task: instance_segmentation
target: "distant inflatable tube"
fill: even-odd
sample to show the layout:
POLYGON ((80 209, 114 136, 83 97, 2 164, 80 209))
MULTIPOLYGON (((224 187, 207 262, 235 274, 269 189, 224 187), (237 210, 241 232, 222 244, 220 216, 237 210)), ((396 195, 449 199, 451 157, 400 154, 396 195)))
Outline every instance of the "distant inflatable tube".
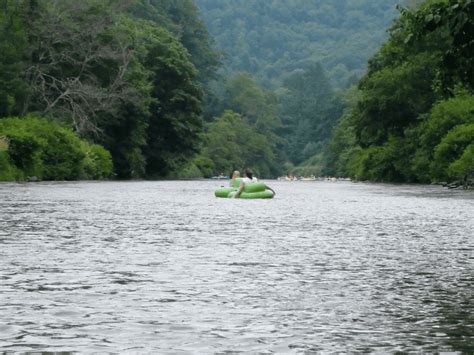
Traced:
MULTIPOLYGON (((274 192, 268 188, 264 183, 258 182, 253 183, 247 183, 244 187, 244 189, 238 198, 247 199, 268 199, 274 197, 274 192)), ((220 188, 215 191, 215 196, 219 198, 228 198, 232 197, 234 193, 238 191, 241 179, 237 179, 234 182, 234 187, 224 187, 220 188)))

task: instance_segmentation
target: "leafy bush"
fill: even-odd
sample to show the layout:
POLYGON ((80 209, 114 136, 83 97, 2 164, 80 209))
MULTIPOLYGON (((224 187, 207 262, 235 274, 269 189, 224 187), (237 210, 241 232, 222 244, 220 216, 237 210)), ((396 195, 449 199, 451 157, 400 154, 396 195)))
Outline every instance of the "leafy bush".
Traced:
POLYGON ((90 144, 83 142, 82 145, 82 149, 85 153, 85 157, 82 162, 83 178, 88 179, 105 179, 110 177, 113 169, 112 158, 110 152, 105 149, 100 145, 90 144))
POLYGON ((367 150, 362 148, 358 146, 356 146, 351 149, 346 151, 346 161, 347 159, 346 168, 347 175, 356 180, 365 180, 367 179, 365 167, 366 162, 368 158, 368 154, 367 150))
POLYGON ((474 95, 462 95, 438 103, 434 106, 427 117, 426 121, 420 127, 423 131, 421 138, 422 144, 431 148, 431 149, 439 144, 444 136, 457 125, 468 123, 474 123, 474 95))
POLYGON ((389 141, 385 144, 381 146, 372 146, 368 148, 363 148, 357 147, 346 152, 344 157, 347 161, 347 172, 350 177, 360 180, 383 181, 392 181, 399 182, 412 179, 412 174, 410 163, 410 154, 411 146, 405 140, 398 137, 390 137, 389 141))
POLYGON ((448 175, 454 178, 460 179, 467 175, 469 170, 474 168, 474 144, 470 144, 464 151, 460 158, 455 161, 449 165, 448 170, 448 175))
POLYGON ((8 141, 6 137, 0 137, 0 151, 4 151, 8 150, 8 141))
POLYGON ((8 153, 4 151, 0 151, 0 181, 3 181, 14 180, 14 177, 11 172, 11 165, 8 159, 8 153))
POLYGON ((393 167, 388 147, 386 146, 373 146, 369 148, 365 149, 362 162, 364 169, 363 175, 365 180, 378 181, 387 181, 393 167))
POLYGON ((175 179, 198 179, 203 177, 203 175, 199 168, 193 163, 189 163, 185 165, 185 166, 178 170, 169 174, 166 178, 175 179))
MULTIPOLYGON (((0 135, 4 136, 8 141, 8 147, 7 151, 8 161, 11 166, 16 172, 13 174, 16 180, 24 180, 28 176, 38 176, 41 171, 41 162, 39 149, 41 145, 40 140, 24 127, 18 124, 18 122, 13 119, 5 119, 0 121, 0 135)), ((9 180, 12 178, 11 173, 8 179, 9 180)))
POLYGON ((457 126, 449 132, 435 149, 434 159, 432 167, 432 170, 436 178, 443 180, 450 178, 461 178, 464 174, 464 170, 473 166, 470 158, 472 157, 471 152, 474 139, 474 124, 466 124, 457 126))
POLYGON ((385 146, 373 146, 373 147, 362 149, 364 148, 355 149, 353 152, 349 162, 349 176, 354 179, 359 180, 383 181, 387 180, 393 169, 393 166, 390 158, 389 149, 385 146))
POLYGON ((23 180, 30 176, 35 176, 39 179, 46 180, 75 180, 81 178, 104 178, 110 176, 112 170, 111 155, 101 147, 92 145, 82 140, 70 130, 59 125, 40 118, 30 116, 25 118, 6 118, 0 120, 0 135, 8 140, 7 150, 3 150, 2 163, 5 167, 2 174, 2 180, 23 180))
POLYGON ((202 175, 203 176, 207 178, 212 177, 214 168, 214 164, 212 160, 207 157, 200 155, 199 155, 194 158, 193 163, 200 171, 202 175))
POLYGON ((8 140, 4 137, 0 137, 0 181, 8 181, 15 180, 18 173, 17 169, 11 164, 8 153, 8 140))
POLYGON ((86 156, 82 149, 80 139, 71 132, 64 129, 59 129, 55 131, 45 132, 40 130, 35 133, 40 135, 41 139, 45 144, 41 144, 42 175, 42 179, 47 180, 75 180, 81 178, 81 163, 86 156))

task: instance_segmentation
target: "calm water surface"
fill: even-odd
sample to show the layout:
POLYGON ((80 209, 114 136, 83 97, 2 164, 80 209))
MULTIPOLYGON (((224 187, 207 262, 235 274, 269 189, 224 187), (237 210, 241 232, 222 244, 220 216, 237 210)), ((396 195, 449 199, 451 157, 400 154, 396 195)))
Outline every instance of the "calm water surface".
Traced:
POLYGON ((0 352, 19 351, 139 352, 180 353, 244 352, 285 353, 356 351, 447 351, 474 352, 474 193, 427 186, 357 184, 348 182, 268 182, 278 193, 274 200, 215 199, 212 192, 223 183, 216 181, 188 182, 137 182, 0 184, 0 352))

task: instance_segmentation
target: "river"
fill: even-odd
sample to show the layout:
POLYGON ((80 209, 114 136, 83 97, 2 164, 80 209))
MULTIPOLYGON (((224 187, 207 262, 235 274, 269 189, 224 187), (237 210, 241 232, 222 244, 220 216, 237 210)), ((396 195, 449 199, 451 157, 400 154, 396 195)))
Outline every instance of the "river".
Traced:
POLYGON ((95 182, 0 184, 0 352, 17 351, 155 353, 166 354, 256 352, 264 353, 343 352, 445 351, 474 352, 474 193, 433 186, 374 184, 343 182, 266 182, 278 193, 274 200, 215 199, 212 192, 223 183, 219 181, 165 181, 161 182, 95 182))

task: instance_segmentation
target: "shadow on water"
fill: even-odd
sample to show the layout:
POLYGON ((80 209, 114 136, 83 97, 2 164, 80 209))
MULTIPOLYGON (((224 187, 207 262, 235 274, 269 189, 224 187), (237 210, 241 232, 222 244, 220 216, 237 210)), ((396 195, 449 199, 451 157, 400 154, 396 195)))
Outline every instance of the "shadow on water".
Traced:
MULTIPOLYGON (((439 336, 435 333, 445 334, 444 341, 448 348, 457 351, 467 354, 474 354, 474 296, 471 292, 471 295, 463 295, 458 297, 456 303, 439 303, 439 328, 434 331, 434 336, 439 336)), ((471 290, 474 283, 471 278, 471 290)))

